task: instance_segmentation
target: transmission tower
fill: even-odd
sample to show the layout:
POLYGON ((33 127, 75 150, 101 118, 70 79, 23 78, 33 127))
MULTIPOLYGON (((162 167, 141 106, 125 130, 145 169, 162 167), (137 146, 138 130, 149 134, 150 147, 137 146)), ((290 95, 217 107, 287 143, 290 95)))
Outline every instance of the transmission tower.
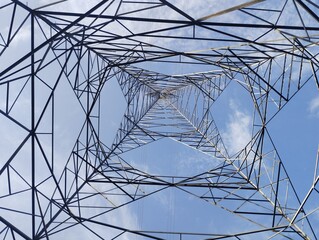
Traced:
MULTIPOLYGON (((317 239, 319 235, 318 223, 319 193, 317 169, 316 164, 313 181, 304 195, 298 193, 291 175, 285 166, 297 159, 281 159, 273 138, 274 133, 268 127, 282 114, 284 107, 297 95, 308 93, 302 89, 310 84, 312 89, 319 89, 318 71, 319 67, 318 57, 319 5, 312 0, 274 0, 212 1, 167 0, 37 1, 1 0, 0 5, 0 132, 0 238, 5 240, 14 239, 261 239, 317 239), (232 98, 230 88, 238 88, 248 100, 252 108, 249 140, 234 150, 230 143, 238 139, 229 139, 220 128, 220 119, 228 120, 221 101, 232 98), (198 157, 207 159, 208 164, 196 171, 199 162, 194 160, 189 174, 187 170, 171 174, 170 168, 186 159, 184 154, 177 163, 164 154, 164 141, 170 141, 171 146, 183 146, 198 157), (163 196, 171 198, 164 213, 153 203, 163 196), (161 159, 169 164, 162 171, 149 170, 161 159), (197 220, 188 218, 183 213, 189 211, 204 211, 197 220), (121 122, 111 124, 110 119, 123 112, 121 122), (136 164, 135 153, 139 153, 147 164, 136 164), (169 214, 166 229, 161 222, 164 214, 169 214), (206 219, 210 219, 217 224, 207 228, 206 219), (152 151, 146 151, 149 146, 155 146, 152 151), (185 201, 173 200, 182 196, 185 201), (198 228, 195 221, 203 221, 198 228), (143 222, 142 217, 152 215, 143 222)), ((238 121, 244 116, 237 114, 238 121)), ((230 109, 240 108, 240 104, 230 109)))

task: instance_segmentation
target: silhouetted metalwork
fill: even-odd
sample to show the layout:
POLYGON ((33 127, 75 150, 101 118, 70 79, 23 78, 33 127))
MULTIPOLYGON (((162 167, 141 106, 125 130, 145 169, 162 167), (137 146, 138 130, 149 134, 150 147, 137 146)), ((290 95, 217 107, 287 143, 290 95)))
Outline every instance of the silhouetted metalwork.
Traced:
POLYGON ((306 83, 319 87, 318 72, 318 56, 319 6, 312 0, 261 1, 226 1, 222 7, 220 1, 106 0, 80 4, 79 1, 49 1, 46 5, 16 0, 3 0, 0 4, 1 23, 0 36, 1 73, 0 78, 1 119, 8 134, 17 132, 15 142, 8 147, 3 143, 0 170, 0 239, 60 239, 64 232, 74 228, 67 238, 80 239, 81 229, 90 233, 92 239, 241 239, 253 238, 294 239, 317 239, 319 234, 314 225, 318 207, 308 200, 318 195, 318 176, 315 172, 314 183, 304 200, 298 196, 267 129, 268 124, 306 83), (153 229, 134 229, 105 219, 116 217, 115 211, 168 189, 176 189, 207 203, 207 208, 217 207, 256 225, 250 230, 222 233, 213 229, 211 233, 187 231, 163 231, 154 224, 153 229), (211 157, 216 166, 193 176, 154 174, 138 168, 125 158, 129 152, 164 138, 170 138, 211 157), (225 144, 212 110, 219 98, 230 84, 238 84, 249 94, 254 107, 253 128, 250 142, 238 152, 232 153, 225 144), (111 80, 116 80, 124 96, 127 105, 123 118, 111 144, 104 143, 101 115, 104 105, 101 94, 111 80), (56 146, 60 128, 56 116, 58 111, 72 111, 56 103, 60 97, 64 103, 75 100, 81 109, 83 117, 75 120, 83 124, 72 149, 66 149, 68 159, 62 158, 56 146), (68 95, 56 97, 59 88, 70 88, 68 95), (177 68, 185 68, 181 74, 177 68))

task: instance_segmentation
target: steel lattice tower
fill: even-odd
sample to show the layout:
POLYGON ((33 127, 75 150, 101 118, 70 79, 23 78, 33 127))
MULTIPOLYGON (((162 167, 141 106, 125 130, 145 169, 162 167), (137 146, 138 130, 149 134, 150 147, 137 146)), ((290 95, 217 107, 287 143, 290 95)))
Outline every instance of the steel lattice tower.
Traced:
MULTIPOLYGON (((298 194, 285 166, 290 161, 280 158, 268 126, 281 114, 283 109, 295 95, 303 94, 303 87, 311 85, 313 89, 319 88, 318 72, 319 66, 318 56, 319 6, 314 0, 299 0, 203 1, 169 0, 37 1, 1 0, 0 5, 0 131, 1 135, 0 178, 0 239, 243 239, 318 239, 319 178, 316 169, 312 185, 305 196, 298 194), (207 208, 207 214, 213 209, 218 209, 216 214, 210 218, 225 222, 224 229, 194 229, 190 226, 162 229, 159 214, 155 209, 151 225, 132 225, 132 219, 118 220, 129 209, 140 209, 159 194, 178 192, 207 208), (191 148, 193 152, 211 159, 205 170, 191 174, 172 174, 153 171, 135 164, 130 154, 168 139, 191 148), (218 120, 223 111, 215 111, 216 107, 231 86, 237 86, 246 94, 253 109, 250 138, 239 151, 232 151, 220 130, 218 120), (109 106, 115 111, 122 102, 125 106, 121 122, 116 125, 117 131, 109 132, 112 113, 104 114, 109 106), (112 96, 114 82, 121 91, 121 100, 105 101, 104 95, 112 96), (246 227, 238 226, 234 232, 232 217, 245 222, 246 227)), ((159 151, 148 155, 151 166, 154 157, 159 151)))

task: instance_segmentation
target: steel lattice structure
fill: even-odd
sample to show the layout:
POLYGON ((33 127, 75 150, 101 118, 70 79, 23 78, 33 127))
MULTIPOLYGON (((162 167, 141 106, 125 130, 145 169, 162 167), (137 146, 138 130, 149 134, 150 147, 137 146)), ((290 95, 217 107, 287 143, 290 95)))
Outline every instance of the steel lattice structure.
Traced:
MULTIPOLYGON (((221 1, 143 0, 64 1, 41 1, 1 0, 0 5, 1 26, 0 31, 0 93, 1 133, 16 136, 12 142, 3 137, 0 166, 0 239, 9 239, 239 239, 317 239, 319 235, 316 216, 318 208, 319 178, 316 173, 311 188, 306 196, 299 196, 273 142, 268 126, 295 95, 307 84, 319 89, 318 71, 319 67, 318 55, 319 5, 312 0, 281 0, 221 1), (183 230, 157 228, 155 215, 152 228, 133 227, 117 222, 119 211, 171 190, 181 192, 204 204, 206 208, 216 208, 226 214, 225 223, 229 223, 228 216, 247 221, 247 230, 240 227, 234 232, 215 229, 196 231, 187 225, 183 230), (169 138, 211 158, 213 165, 195 174, 163 174, 140 168, 130 160, 130 153, 169 138), (239 86, 247 95, 254 109, 251 138, 240 151, 230 151, 216 121, 215 105, 231 85, 239 86), (112 134, 108 132, 103 113, 106 103, 102 97, 104 89, 112 89, 110 81, 116 81, 125 99, 126 110, 117 131, 112 134), (73 147, 64 149, 63 123, 78 130, 73 147), (70 115, 75 104, 81 113, 74 118, 70 115), (106 136, 115 138, 109 145, 106 136)), ((215 219, 224 220, 221 214, 215 219)))

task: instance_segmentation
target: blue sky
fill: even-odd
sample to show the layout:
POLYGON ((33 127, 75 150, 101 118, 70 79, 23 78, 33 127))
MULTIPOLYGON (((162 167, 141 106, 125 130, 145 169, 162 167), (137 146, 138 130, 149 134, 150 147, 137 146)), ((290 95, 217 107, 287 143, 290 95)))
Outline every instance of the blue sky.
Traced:
MULTIPOLYGON (((133 186, 122 186, 125 190, 134 192, 142 198, 128 205, 129 199, 121 195, 121 191, 110 184, 93 183, 85 186, 82 191, 101 193, 89 199, 81 201, 82 205, 110 207, 111 211, 102 214, 100 208, 83 208, 82 216, 95 216, 92 220, 138 231, 169 232, 173 234, 154 234, 164 239, 179 239, 177 232, 217 234, 229 234, 259 229, 269 225, 270 218, 261 216, 234 215, 230 209, 240 209, 240 202, 221 201, 215 204, 209 196, 209 188, 177 187, 164 188, 157 185, 133 186), (251 220, 260 223, 255 225, 251 220)), ((299 197, 302 201, 311 187, 318 148, 318 134, 319 104, 318 89, 312 76, 305 85, 266 126, 271 139, 266 136, 262 166, 263 171, 262 179, 266 182, 278 172, 272 170, 272 164, 276 165, 281 160, 299 197), (275 153, 271 140, 276 148, 275 153)), ((76 141, 85 139, 85 115, 79 102, 85 103, 85 96, 78 101, 66 77, 62 77, 54 91, 54 99, 50 102, 37 131, 43 149, 36 148, 38 190, 44 193, 41 203, 49 205, 47 197, 57 199, 59 195, 55 190, 55 183, 48 170, 43 155, 47 155, 57 179, 72 175, 72 159, 76 141), (52 117, 56 123, 52 127, 52 117), (50 133, 54 131, 54 140, 50 133)), ((160 175, 159 179, 171 182, 174 176, 180 179, 199 175, 212 185, 216 181, 209 171, 225 162, 203 149, 191 148, 185 138, 182 144, 168 132, 167 137, 116 156, 110 155, 110 163, 118 164, 118 157, 136 169, 152 176, 160 175)), ((243 73, 235 73, 227 86, 211 108, 209 120, 213 119, 228 154, 226 163, 235 161, 234 166, 243 163, 251 164, 251 153, 248 158, 245 162, 238 153, 245 148, 249 149, 251 139, 260 130, 258 117, 249 90, 258 98, 264 93, 256 84, 252 90, 246 83, 254 79, 253 73, 244 68, 243 72, 252 77, 248 80, 243 73)), ((17 194, 8 194, 8 184, 3 184, 0 188, 0 216, 13 223, 19 218, 18 228, 30 235, 30 216, 22 212, 30 212, 31 190, 27 182, 31 182, 30 156, 31 142, 22 143, 29 133, 5 115, 0 114, 0 161, 1 167, 13 156, 9 175, 4 172, 0 178, 4 182, 11 177, 12 188, 17 194), (14 150, 23 145, 15 156, 14 150), (22 211, 13 213, 10 208, 22 211)), ((297 26, 304 24, 314 26, 319 25, 298 5, 298 9, 303 17, 290 18, 297 13, 292 0, 287 1, 286 5, 272 1, 261 2, 237 0, 219 4, 215 1, 169 1, 196 19, 218 13, 218 16, 207 17, 207 21, 234 23, 238 22, 261 23, 240 11, 221 12, 248 2, 259 8, 284 8, 283 14, 278 18, 278 12, 258 14, 280 25, 289 24, 297 26)), ((127 103, 115 76, 105 83, 100 98, 100 141, 104 144, 106 156, 110 150, 127 109, 127 103)), ((28 68, 17 72, 9 71, 20 80, 11 82, 9 91, 5 82, 12 77, 5 74, 0 77, 0 110, 12 107, 9 115, 25 126, 30 127, 31 116, 30 85, 28 68), (6 105, 7 95, 10 101, 6 105)), ((164 38, 159 41, 151 36, 137 36, 132 39, 187 53, 207 53, 214 51, 230 54, 228 46, 235 51, 237 43, 202 41, 164 38)), ((222 71, 224 75, 237 69, 221 65, 173 64, 145 61, 131 66, 163 74, 184 77, 201 72, 203 76, 209 71, 222 71)), ((0 57, 0 73, 29 51, 31 21, 27 20, 17 32, 10 45, 0 57)), ((55 62, 37 74, 36 87, 36 119, 44 107, 45 100, 50 99, 50 94, 64 59, 59 57, 59 63, 55 62)), ((51 236, 59 240, 62 235, 72 239, 96 239, 95 235, 84 227, 90 228, 107 239, 114 237, 122 231, 87 222, 51 236), (82 237, 74 236, 74 231, 82 237)), ((289 30, 282 32, 276 30, 262 36, 264 30, 256 29, 245 33, 239 28, 225 28, 229 33, 252 40, 257 38, 259 42, 272 41, 288 43, 290 39, 282 39, 290 34, 303 35, 311 32, 289 30)), ((123 21, 121 26, 118 21, 105 27, 105 31, 120 35, 128 35, 130 28, 134 33, 170 26, 169 24, 136 23, 132 21, 123 21)), ((86 12, 99 1, 73 1, 69 0, 45 9, 49 10, 86 12)), ((152 10, 129 15, 133 17, 151 17, 185 19, 170 8, 159 7, 152 10)), ((298 59, 294 59, 293 66, 285 65, 286 79, 292 74, 291 93, 295 93, 299 74, 298 59)), ((41 44, 49 35, 49 29, 42 21, 36 28, 36 44, 41 44), (44 34, 40 31, 39 26, 44 26, 44 34)), ((272 72, 272 84, 278 79, 283 67, 283 56, 275 56, 272 72)), ((277 110, 278 96, 272 91, 268 107, 268 121, 277 110)), ((0 24, 0 32, 5 39, 8 29, 10 12, 5 8, 0 10, 6 21, 0 24)), ((206 38, 213 36, 219 38, 222 34, 197 27, 195 36, 206 38)), ((192 35, 192 27, 185 27, 172 32, 163 32, 169 36, 192 35)), ((284 237, 268 232, 245 237, 244 239, 268 238, 281 239, 284 237)), ((304 208, 309 212, 318 208, 316 195, 312 194, 304 208)), ((27 12, 18 7, 14 29, 27 16, 27 12)), ((288 207, 299 207, 288 183, 288 207)), ((302 69, 302 84, 312 73, 307 60, 302 69)), ((36 8, 56 1, 42 0, 27 3, 29 7, 36 8)), ((129 1, 120 7, 119 13, 137 9, 135 5, 129 1)), ((181 110, 197 110, 199 117, 203 114, 192 98, 190 105, 181 110)), ((147 239, 131 233, 125 233, 117 239, 147 239)), ((272 200, 271 187, 267 186, 260 190, 265 198, 272 200)), ((117 9, 118 1, 114 1, 104 14, 113 14, 117 9)), ((183 239, 204 239, 209 236, 184 234, 183 239)), ((241 194, 246 197, 250 195, 249 191, 237 189, 230 196, 241 194)), ((262 75, 267 76, 267 62, 257 70, 262 75)), ((315 226, 319 220, 317 210, 310 217, 315 226)), ((317 45, 308 48, 316 61, 317 45)), ((75 187, 71 182, 66 187, 61 180, 59 184, 72 192, 75 187)), ((42 59, 46 49, 42 49, 35 55, 35 59, 42 59)), ((260 206, 248 205, 244 210, 258 211, 260 206)), ((85 80, 87 62, 83 59, 83 74, 80 78, 85 80)), ((44 62, 49 62, 55 53, 50 51, 44 62)), ((198 105, 205 105, 205 97, 199 96, 198 105)), ((224 56, 212 58, 212 62, 224 61, 224 56)), ((81 23, 88 26, 93 20, 85 19, 81 23)), ((214 194, 225 196, 225 192, 215 190, 214 194)), ((179 97, 186 101, 187 96, 176 92, 179 97)), ((64 220, 67 216, 62 213, 57 220, 64 220)), ((288 209, 289 217, 293 216, 295 210, 288 209)), ((79 167, 81 174, 85 175, 84 167, 79 167)), ((27 59, 14 69, 27 64, 27 59)), ((252 46, 237 46, 241 50, 252 46)), ((196 92, 196 87, 192 86, 189 91, 196 92)), ((256 166, 252 170, 255 175, 258 171, 256 166)), ((286 193, 285 189, 280 189, 280 194, 286 193)), ((0 222, 0 232, 5 226, 0 222)), ((319 234, 319 229, 315 228, 315 234, 319 234)), ((280 202, 287 196, 281 195, 280 202)), ((274 89, 280 89, 277 82, 274 89)), ((78 214, 77 209, 72 207, 73 211, 78 214)), ((257 69, 257 63, 251 67, 257 69)), ((70 60, 70 68, 74 60, 70 60)), ((187 129, 182 127, 178 131, 187 129)))

